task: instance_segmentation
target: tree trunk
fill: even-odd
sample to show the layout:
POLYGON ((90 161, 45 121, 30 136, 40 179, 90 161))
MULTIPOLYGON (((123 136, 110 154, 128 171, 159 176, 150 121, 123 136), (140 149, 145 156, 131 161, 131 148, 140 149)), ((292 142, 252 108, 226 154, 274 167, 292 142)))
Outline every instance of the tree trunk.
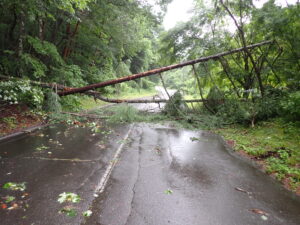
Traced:
MULTIPOLYGON (((128 76, 123 77, 116 79, 103 82, 90 85, 83 87, 77 88, 73 88, 65 91, 61 91, 57 93, 61 96, 63 96, 77 93, 81 93, 98 88, 104 87, 124 82, 138 79, 139 78, 150 76, 156 74, 162 73, 163 72, 172 70, 190 65, 193 65, 198 63, 205 62, 211 60, 217 60, 221 57, 239 52, 244 51, 244 47, 240 48, 239 48, 221 53, 189 61, 164 67, 144 72, 128 76)), ((273 43, 273 41, 265 41, 263 42, 247 46, 245 48, 250 49, 258 47, 264 45, 273 43)))

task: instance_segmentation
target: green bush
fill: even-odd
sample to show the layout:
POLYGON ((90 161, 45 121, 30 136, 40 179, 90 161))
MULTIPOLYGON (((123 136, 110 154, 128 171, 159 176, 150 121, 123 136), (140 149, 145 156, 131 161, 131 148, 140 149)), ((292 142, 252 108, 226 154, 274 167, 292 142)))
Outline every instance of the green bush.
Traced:
POLYGON ((294 121, 300 121, 300 91, 296 91, 296 92, 289 94, 289 96, 285 98, 281 101, 282 113, 283 116, 289 120, 294 121))
POLYGON ((46 96, 43 108, 48 112, 54 112, 56 113, 61 112, 62 108, 60 102, 60 97, 55 93, 51 91, 48 91, 45 96, 46 96))
POLYGON ((116 123, 129 123, 140 120, 140 116, 138 114, 138 110, 133 107, 128 105, 129 104, 121 104, 117 106, 110 109, 109 112, 110 110, 112 114, 109 118, 109 122, 116 123))
POLYGON ((216 107, 216 112, 217 110, 216 116, 223 118, 226 123, 242 123, 250 121, 253 107, 254 106, 250 103, 246 102, 242 102, 236 99, 227 99, 223 104, 216 107))
POLYGON ((30 85, 29 81, 25 81, 23 80, 21 81, 6 81, 0 82, 0 100, 7 102, 10 104, 16 104, 23 103, 31 107, 37 107, 41 106, 43 101, 44 97, 43 93, 40 88, 34 87, 30 85))
POLYGON ((180 92, 178 90, 170 99, 166 104, 163 111, 166 114, 172 116, 179 116, 181 111, 185 110, 186 106, 186 105, 182 100, 182 96, 180 92))
POLYGON ((224 100, 224 93, 220 91, 218 87, 217 86, 213 86, 209 91, 207 98, 208 102, 206 103, 208 107, 216 113, 218 110, 220 105, 224 100))

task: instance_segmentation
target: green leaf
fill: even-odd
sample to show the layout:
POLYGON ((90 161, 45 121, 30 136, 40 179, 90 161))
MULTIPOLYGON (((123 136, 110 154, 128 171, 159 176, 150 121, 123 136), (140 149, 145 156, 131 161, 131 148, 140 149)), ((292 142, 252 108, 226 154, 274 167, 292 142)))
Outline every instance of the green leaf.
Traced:
POLYGON ((88 210, 84 212, 81 214, 85 217, 90 217, 92 215, 92 211, 90 210, 88 210))
POLYGON ((13 196, 7 196, 3 199, 5 199, 5 203, 9 203, 15 200, 15 197, 13 196))
POLYGON ((25 182, 21 183, 7 182, 9 183, 5 183, 3 186, 4 189, 7 189, 15 191, 17 190, 22 191, 24 191, 26 188, 25 182))
POLYGON ((56 200, 60 203, 68 202, 77 203, 81 201, 81 200, 80 196, 74 193, 68 192, 64 192, 60 194, 58 200, 56 200))
POLYGON ((164 191, 164 193, 169 195, 174 193, 173 192, 173 191, 169 189, 168 189, 164 191))
POLYGON ((58 212, 61 213, 65 214, 70 217, 75 217, 77 215, 77 211, 73 208, 71 206, 67 206, 65 207, 58 212))

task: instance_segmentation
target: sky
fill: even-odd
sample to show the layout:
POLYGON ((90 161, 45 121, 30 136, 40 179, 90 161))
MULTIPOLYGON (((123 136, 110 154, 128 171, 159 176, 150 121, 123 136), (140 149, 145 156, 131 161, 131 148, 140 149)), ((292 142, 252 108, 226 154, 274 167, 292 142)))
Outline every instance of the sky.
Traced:
MULTIPOLYGON (((173 2, 168 5, 168 9, 163 22, 163 25, 166 30, 168 30, 172 28, 179 22, 185 22, 189 20, 191 16, 190 12, 193 7, 193 0, 173 0, 173 2)), ((286 6, 286 3, 290 4, 294 4, 298 1, 296 0, 275 0, 276 4, 283 6, 286 6)), ((254 3, 256 7, 261 8, 265 2, 269 1, 267 0, 254 0, 254 3)))

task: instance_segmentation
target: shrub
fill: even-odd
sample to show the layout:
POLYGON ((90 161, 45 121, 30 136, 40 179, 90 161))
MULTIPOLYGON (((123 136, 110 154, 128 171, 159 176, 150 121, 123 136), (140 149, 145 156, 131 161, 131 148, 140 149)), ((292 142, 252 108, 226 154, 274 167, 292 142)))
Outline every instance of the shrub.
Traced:
POLYGON ((172 116, 178 116, 180 115, 180 111, 185 110, 186 106, 186 105, 182 100, 182 96, 180 92, 178 91, 172 96, 171 96, 169 100, 166 104, 163 111, 166 114, 172 116))
POLYGON ((15 104, 24 103, 29 106, 32 107, 37 107, 41 106, 43 101, 44 97, 43 93, 40 88, 34 87, 30 85, 29 81, 25 81, 24 80, 20 81, 8 81, 0 82, 0 100, 1 100, 10 104, 15 104))
POLYGON ((285 98, 281 101, 282 112, 283 116, 292 121, 300 121, 300 91, 296 91, 296 92, 289 94, 289 96, 285 98))
POLYGON ((248 102, 242 102, 238 100, 234 99, 227 99, 223 104, 216 107, 216 112, 217 110, 216 116, 223 118, 226 122, 227 123, 242 123, 250 121, 251 119, 252 112, 253 108, 252 103, 248 104, 248 102))
POLYGON ((219 90, 217 86, 213 86, 209 91, 207 98, 208 102, 206 103, 208 107, 216 113, 218 110, 221 103, 223 103, 224 99, 224 93, 219 90))
POLYGON ((46 98, 44 104, 44 110, 48 111, 49 112, 54 112, 56 113, 61 112, 62 107, 61 106, 60 101, 60 97, 55 93, 51 91, 48 91, 46 94, 46 98))
POLYGON ((110 111, 114 114, 109 118, 109 122, 116 123, 126 123, 126 122, 130 123, 134 121, 139 120, 138 110, 133 107, 126 104, 121 104, 117 106, 110 109, 110 111))

